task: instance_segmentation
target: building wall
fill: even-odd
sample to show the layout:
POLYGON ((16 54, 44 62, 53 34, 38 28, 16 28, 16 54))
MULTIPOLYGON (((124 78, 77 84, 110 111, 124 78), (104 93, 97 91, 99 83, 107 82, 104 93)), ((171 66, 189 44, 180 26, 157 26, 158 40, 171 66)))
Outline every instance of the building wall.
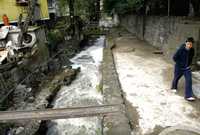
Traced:
POLYGON ((47 0, 38 0, 38 2, 41 6, 41 15, 40 13, 41 17, 41 18, 45 19, 49 19, 48 5, 47 0))
POLYGON ((57 17, 60 17, 61 16, 59 6, 59 1, 57 0, 47 0, 48 2, 48 6, 49 14, 54 14, 56 18, 57 17))
MULTIPOLYGON (((0 0, 0 23, 2 23, 2 15, 5 14, 7 15, 11 23, 12 22, 16 22, 18 19, 20 13, 24 13, 22 14, 25 15, 26 9, 25 11, 26 6, 20 6, 16 4, 16 0, 0 0)), ((40 11, 39 15, 40 13, 40 18, 44 19, 48 19, 49 18, 48 7, 47 0, 38 0, 40 10, 39 13, 40 11)))

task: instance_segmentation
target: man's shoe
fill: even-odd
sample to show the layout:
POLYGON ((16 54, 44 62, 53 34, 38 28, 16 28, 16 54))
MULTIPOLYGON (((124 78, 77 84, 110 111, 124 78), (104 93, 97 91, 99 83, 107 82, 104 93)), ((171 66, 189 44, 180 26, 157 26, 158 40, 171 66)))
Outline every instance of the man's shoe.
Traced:
POLYGON ((172 89, 170 90, 174 93, 177 93, 177 89, 172 89))
POLYGON ((195 101, 195 98, 194 97, 190 97, 185 99, 188 101, 195 101))

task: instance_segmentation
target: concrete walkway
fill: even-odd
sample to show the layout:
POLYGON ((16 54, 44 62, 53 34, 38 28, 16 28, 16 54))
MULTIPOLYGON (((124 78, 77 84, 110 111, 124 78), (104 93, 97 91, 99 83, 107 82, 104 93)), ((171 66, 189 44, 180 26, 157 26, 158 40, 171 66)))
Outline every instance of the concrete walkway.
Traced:
MULTIPOLYGON (((189 125, 195 128, 200 128, 200 113, 199 108, 195 107, 200 105, 198 101, 191 103, 184 100, 183 95, 171 93, 170 89, 171 82, 173 75, 173 65, 168 62, 164 59, 162 55, 158 54, 154 54, 155 49, 146 43, 142 41, 138 40, 134 37, 120 37, 116 39, 116 46, 113 51, 116 67, 121 85, 128 103, 129 103, 129 110, 136 110, 129 114, 134 126, 133 135, 155 135, 159 133, 164 129, 168 127, 180 125, 186 126, 189 125)), ((181 87, 179 91, 183 91, 183 87, 181 87)), ((183 81, 179 84, 182 85, 183 81)))

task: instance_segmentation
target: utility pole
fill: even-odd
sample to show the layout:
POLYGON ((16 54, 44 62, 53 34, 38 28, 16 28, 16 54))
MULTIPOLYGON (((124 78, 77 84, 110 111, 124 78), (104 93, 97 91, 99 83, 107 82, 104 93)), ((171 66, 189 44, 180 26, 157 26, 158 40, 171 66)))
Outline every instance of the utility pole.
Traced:
POLYGON ((99 21, 100 19, 100 0, 96 0, 95 3, 95 14, 96 12, 95 17, 95 21, 99 21))
POLYGON ((170 4, 171 4, 170 0, 168 0, 168 16, 170 16, 170 4))
POLYGON ((90 1, 89 10, 89 20, 92 22, 98 22, 100 18, 100 0, 92 0, 90 1))
POLYGON ((33 18, 36 4, 36 0, 28 0, 28 3, 27 16, 23 24, 22 23, 22 14, 20 14, 19 18, 18 25, 21 31, 20 32, 18 38, 18 46, 21 47, 24 45, 22 44, 24 39, 24 37, 28 30, 29 24, 32 20, 33 18))
POLYGON ((71 22, 72 24, 74 20, 74 0, 69 0, 69 8, 70 12, 69 10, 70 14, 71 22))
POLYGON ((70 17, 70 21, 72 30, 72 34, 73 36, 75 32, 75 28, 74 24, 75 26, 74 17, 74 0, 69 0, 69 7, 70 17))

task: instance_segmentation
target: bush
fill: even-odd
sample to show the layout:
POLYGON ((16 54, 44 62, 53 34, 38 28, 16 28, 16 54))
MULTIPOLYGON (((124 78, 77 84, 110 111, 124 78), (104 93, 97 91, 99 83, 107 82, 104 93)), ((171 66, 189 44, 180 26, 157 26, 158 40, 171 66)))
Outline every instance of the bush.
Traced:
POLYGON ((57 29, 53 30, 52 29, 49 33, 48 31, 47 38, 50 44, 55 45, 59 44, 60 43, 64 40, 64 37, 61 32, 57 29))
POLYGON ((114 9, 114 11, 119 14, 124 14, 130 12, 139 12, 144 6, 144 1, 146 0, 104 0, 104 10, 108 13, 112 13, 114 9))

